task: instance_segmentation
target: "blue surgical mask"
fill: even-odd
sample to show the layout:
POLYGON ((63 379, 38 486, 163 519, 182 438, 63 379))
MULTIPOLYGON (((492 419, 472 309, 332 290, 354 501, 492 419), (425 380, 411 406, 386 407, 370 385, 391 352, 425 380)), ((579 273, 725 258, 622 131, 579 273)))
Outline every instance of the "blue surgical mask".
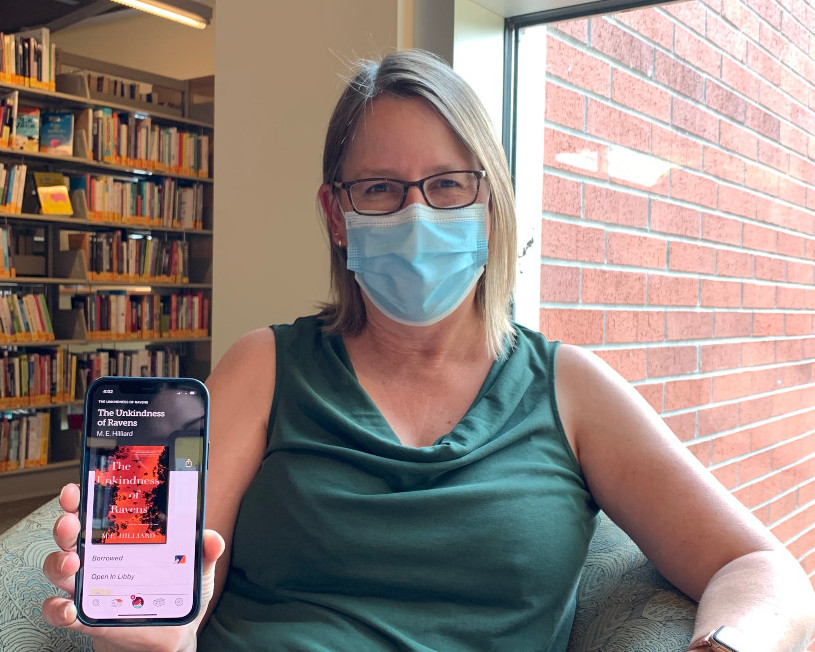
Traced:
POLYGON ((352 211, 345 214, 348 241, 347 268, 355 273, 356 282, 376 307, 393 320, 410 325, 428 325, 438 322, 460 306, 482 274, 487 261, 487 242, 485 230, 486 204, 478 204, 456 209, 438 210, 422 204, 410 204, 396 213, 383 216, 365 216, 352 211))

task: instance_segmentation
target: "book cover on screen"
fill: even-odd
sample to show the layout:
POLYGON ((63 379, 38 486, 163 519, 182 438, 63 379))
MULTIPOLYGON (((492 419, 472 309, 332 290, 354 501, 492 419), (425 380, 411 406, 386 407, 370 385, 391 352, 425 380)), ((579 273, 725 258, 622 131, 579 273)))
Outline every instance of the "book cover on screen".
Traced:
POLYGON ((94 487, 92 544, 146 544, 166 543, 169 470, 169 451, 167 446, 117 446, 110 452, 99 457, 93 480, 94 487))

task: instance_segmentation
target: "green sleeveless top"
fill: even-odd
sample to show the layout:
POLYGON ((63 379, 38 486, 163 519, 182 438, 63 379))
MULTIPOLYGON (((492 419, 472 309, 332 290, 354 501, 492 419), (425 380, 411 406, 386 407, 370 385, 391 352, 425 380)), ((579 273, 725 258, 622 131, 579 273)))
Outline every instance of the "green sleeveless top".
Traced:
POLYGON ((358 382, 341 337, 322 333, 319 320, 313 316, 275 328, 277 355, 276 387, 270 414, 267 446, 260 470, 243 498, 236 524, 228 578, 219 603, 198 641, 201 650, 356 651, 565 650, 574 612, 576 589, 598 513, 563 431, 554 398, 554 359, 557 346, 536 333, 517 326, 517 344, 504 360, 495 361, 474 402, 459 423, 430 447, 404 447, 358 382))

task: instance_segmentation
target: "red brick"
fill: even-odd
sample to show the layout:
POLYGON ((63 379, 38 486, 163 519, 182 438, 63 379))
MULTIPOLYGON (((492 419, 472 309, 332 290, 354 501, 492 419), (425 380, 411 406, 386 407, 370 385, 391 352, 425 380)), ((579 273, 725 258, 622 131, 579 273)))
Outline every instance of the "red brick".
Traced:
MULTIPOLYGON (((721 76, 721 55, 717 49, 711 47, 701 39, 677 25, 675 29, 675 40, 674 51, 678 57, 687 61, 696 68, 701 70, 716 78, 721 76)), ((704 12, 701 12, 701 19, 704 23, 704 12)), ((689 8, 696 9, 696 5, 689 8)))
POLYGON ((757 279, 773 281, 786 281, 786 265, 784 261, 780 259, 763 256, 756 256, 755 263, 755 275, 757 279))
POLYGON ((752 455, 738 462, 739 483, 742 484, 755 480, 770 473, 772 469, 771 461, 772 455, 771 451, 752 455))
POLYGON ((716 45, 739 61, 744 61, 746 54, 746 40, 743 34, 733 28, 713 13, 707 12, 707 22, 705 35, 712 43, 716 45))
POLYGON ((663 269, 666 265, 667 255, 667 242, 660 238, 653 238, 625 233, 609 232, 607 236, 607 255, 609 263, 614 264, 663 269))
POLYGON ((706 98, 707 106, 711 109, 730 118, 736 122, 743 123, 746 115, 746 101, 738 95, 709 79, 706 85, 706 98))
POLYGON ((543 264, 541 268, 541 302, 567 303, 578 303, 580 296, 580 268, 551 265, 543 264))
POLYGON ((650 274, 648 278, 648 304, 650 305, 694 306, 698 304, 699 292, 699 280, 694 277, 684 277, 650 274))
POLYGON ((622 12, 615 14, 615 19, 619 22, 628 26, 646 38, 660 45, 667 50, 671 50, 673 46, 673 40, 674 22, 659 12, 647 9, 622 12))
MULTIPOLYGON (((806 28, 801 25, 788 13, 784 12, 781 17, 781 24, 780 28, 782 33, 803 52, 808 52, 810 39, 806 28)), ((776 29, 779 26, 775 25, 776 29)))
POLYGON ((663 410, 663 406, 664 388, 662 382, 654 383, 635 385, 635 389, 639 392, 648 403, 657 413, 661 413, 663 410))
MULTIPOLYGON (((789 98, 777 87, 767 83, 762 82, 759 93, 759 103, 772 114, 788 120, 790 116, 790 105, 789 98)), ((779 137, 780 135, 780 123, 779 125, 779 137)), ((780 77, 778 82, 780 85, 780 77)), ((781 70, 778 74, 781 75, 781 70)))
POLYGON ((585 99, 583 95, 550 82, 546 84, 546 105, 545 112, 546 120, 581 131, 585 129, 585 99))
POLYGON ((590 184, 585 185, 585 219, 641 228, 648 227, 648 198, 634 194, 590 184))
POLYGON ((666 332, 667 339, 671 341, 682 340, 709 339, 713 334, 713 312, 683 311, 670 311, 666 313, 666 332))
POLYGON ((684 170, 674 168, 670 171, 671 198, 682 200, 710 208, 715 208, 717 203, 717 182, 684 170))
POLYGON ((741 343, 741 363, 743 367, 771 364, 776 361, 775 354, 775 340, 766 340, 764 341, 747 341, 741 343))
POLYGON ((588 43, 588 19, 582 18, 584 19, 577 19, 557 22, 550 25, 550 28, 558 30, 584 43, 588 43))
POLYGON ((737 282, 722 281, 706 279, 701 279, 701 305, 707 307, 741 307, 741 283, 737 282))
POLYGON ((729 337, 748 337, 752 334, 753 318, 752 313, 731 312, 717 311, 715 315, 714 330, 716 337, 726 338, 729 337))
POLYGON ((721 179, 727 180, 737 184, 743 184, 745 167, 743 160, 739 157, 709 146, 705 146, 703 154, 704 161, 703 165, 703 169, 706 173, 721 179))
POLYGON ((773 253, 777 251, 777 230, 749 223, 745 223, 743 227, 743 246, 748 249, 754 249, 773 253))
POLYGON ((646 275, 642 273, 634 273, 603 269, 583 268, 582 273, 582 289, 581 294, 582 302, 588 304, 631 304, 640 305, 645 303, 645 291, 646 275))
MULTIPOLYGON (((691 29, 700 35, 704 35, 705 31, 705 18, 708 13, 700 4, 694 3, 683 3, 679 4, 669 4, 664 6, 665 11, 677 18, 678 22, 691 29)), ((677 34, 680 31, 678 27, 677 34)))
POLYGON ((652 199, 651 204, 651 214, 650 227, 651 231, 668 233, 690 237, 698 238, 700 234, 701 215, 699 211, 682 206, 652 199))
POLYGON ((790 202, 803 207, 807 207, 807 186, 797 182, 789 177, 778 175, 778 192, 777 196, 782 197, 790 202))
POLYGON ((687 445, 687 450, 699 460, 706 467, 710 465, 711 461, 711 444, 708 440, 707 442, 703 442, 687 445))
POLYGON ((785 334, 788 336, 796 336, 809 335, 813 333, 813 315, 805 313, 787 313, 785 316, 785 334))
POLYGON ((755 274, 755 257, 753 254, 721 249, 717 253, 717 275, 724 276, 746 278, 753 278, 755 274))
POLYGON ((779 61, 766 52, 752 43, 748 41, 746 62, 749 68, 755 71, 759 76, 776 85, 780 84, 780 76, 781 66, 779 61))
POLYGON ((780 493, 780 479, 777 473, 768 476, 751 485, 749 491, 750 499, 749 506, 754 506, 766 502, 780 493))
POLYGON ((778 196, 779 190, 779 183, 780 177, 778 173, 771 169, 763 165, 756 165, 748 162, 745 167, 745 177, 744 184, 747 188, 775 196, 778 196))
POLYGON ((668 92, 657 87, 652 83, 631 75, 620 69, 613 69, 612 74, 612 99, 619 104, 629 107, 637 112, 666 123, 670 121, 671 100, 668 92))
POLYGON ((742 64, 733 61, 726 57, 722 60, 722 72, 721 79, 727 87, 731 88, 752 101, 758 101, 760 84, 760 80, 759 76, 742 64))
POLYGON ((776 304, 778 308, 798 310, 806 308, 805 301, 805 294, 803 289, 780 286, 776 287, 776 304))
POLYGON ((692 378, 665 382, 665 411, 670 411, 705 405, 710 402, 711 386, 711 378, 692 378))
POLYGON ((800 258, 805 255, 806 240, 802 237, 784 232, 778 232, 778 252, 788 256, 800 258))
POLYGON ((698 142, 671 129, 664 128, 654 123, 651 129, 652 147, 651 154, 681 166, 699 170, 701 166, 702 156, 702 145, 698 142))
POLYGON ((726 150, 731 151, 752 160, 757 160, 758 142, 757 137, 752 133, 741 127, 734 125, 725 121, 721 121, 719 141, 720 146, 726 150))
POLYGON ((584 345, 589 344, 601 344, 603 340, 603 310, 559 309, 548 308, 541 311, 540 322, 540 330, 549 340, 562 340, 567 343, 584 345))
POLYGON ((780 120, 769 112, 753 104, 748 104, 746 110, 745 125, 749 128, 758 132, 768 138, 777 141, 780 136, 780 120))
POLYGON ((705 345, 700 347, 701 371, 706 372, 737 368, 740 364, 740 346, 737 342, 727 344, 719 344, 705 345))
POLYGON ((711 472, 716 479, 726 488, 732 490, 739 484, 738 479, 738 467, 736 463, 730 463, 712 470, 711 472))
POLYGON ((794 512, 796 508, 796 502, 797 498, 795 494, 791 493, 779 497, 769 504, 771 522, 776 522, 794 512))
POLYGON ((611 77, 611 66, 597 57, 576 48, 550 35, 547 39, 547 72, 554 77, 562 79, 580 88, 606 97, 610 97, 611 77))
POLYGON ((582 209, 581 191, 582 183, 550 174, 545 174, 543 178, 543 200, 542 211, 580 217, 582 209))
POLYGON ((718 206, 719 210, 725 212, 749 218, 756 218, 756 198, 754 194, 743 189, 721 184, 718 189, 718 206))
MULTIPOLYGON (((804 107, 800 107, 794 104, 790 108, 790 119, 798 126, 810 134, 815 132, 815 116, 813 116, 813 112, 804 107)), ((811 60, 806 60, 810 67, 815 71, 811 60)))
POLYGON ((689 441, 694 439, 696 435, 696 416, 694 411, 681 414, 667 416, 663 417, 664 422, 680 441, 689 441))
POLYGON ((763 285, 751 283, 742 283, 742 306, 745 308, 775 308, 775 287, 771 285, 763 285))
POLYGON ((802 341, 798 339, 786 340, 777 340, 776 347, 776 357, 778 362, 794 362, 801 361, 803 357, 803 348, 802 341))
POLYGON ((607 310, 606 315, 606 342, 611 343, 634 342, 656 342, 663 341, 665 337, 665 313, 660 311, 607 310))
MULTIPOLYGON (((807 440, 797 440, 781 444, 773 450, 773 465, 776 469, 781 468, 800 460, 805 449, 804 445, 807 440)), ((810 522, 808 526, 812 524, 810 522)))
POLYGON ((590 98, 588 104, 587 132, 593 135, 617 145, 622 145, 638 151, 650 152, 651 146, 650 123, 646 120, 630 113, 603 104, 590 98))
POLYGON ((793 150, 801 155, 806 156, 808 151, 808 138, 806 132, 795 126, 783 121, 780 128, 780 144, 793 150))
POLYGON ((663 84, 698 102, 704 102, 704 78, 697 72, 682 62, 669 55, 657 50, 655 57, 655 67, 654 78, 656 82, 663 84))
POLYGON ((552 168, 565 170, 600 179, 607 179, 607 146, 594 142, 554 129, 546 128, 544 137, 547 144, 544 150, 544 165, 552 168))
POLYGON ((590 262, 605 262, 605 234, 603 229, 595 228, 586 225, 543 219, 542 223, 541 238, 541 255, 557 259, 590 262))
POLYGON ((591 31, 591 39, 592 47, 614 59, 620 62, 626 67, 634 69, 648 76, 652 74, 654 50, 653 46, 639 39, 635 36, 610 23, 607 19, 601 17, 592 20, 591 31))
POLYGON ((745 425, 766 420, 772 417, 773 409, 773 396, 763 396, 756 398, 750 398, 744 399, 739 402, 739 425, 745 425))
POLYGON ((725 218, 706 213, 702 217, 702 239, 710 241, 719 242, 734 245, 742 245, 742 232, 743 226, 742 222, 736 219, 725 218))
POLYGON ((737 457, 744 455, 750 451, 750 440, 749 433, 745 432, 737 432, 727 435, 723 435, 712 440, 711 462, 715 464, 737 457))
POLYGON ((697 359, 697 346, 665 346, 663 347, 650 347, 647 351, 647 374, 649 378, 690 374, 697 371, 698 364, 697 359))
POLYGON ((814 268, 812 263, 800 263, 791 261, 787 263, 787 282, 808 285, 812 285, 815 279, 813 275, 814 268))
POLYGON ((691 243, 680 241, 670 241, 669 268, 674 271, 694 272, 698 273, 711 274, 715 273, 716 250, 710 247, 706 247, 691 243))
POLYGON ((784 315, 780 313, 765 313, 755 312, 753 322, 753 337, 768 336, 779 336, 783 335, 784 325, 784 315))
MULTIPOLYGON (((715 114, 678 97, 674 97, 672 101, 672 124, 675 128, 689 132, 713 144, 719 141, 719 119, 715 114)), ((748 106, 747 114, 751 114, 748 106)))
POLYGON ((790 154, 780 147, 775 143, 760 139, 758 147, 758 156, 761 163, 783 173, 787 173, 789 168, 790 158, 790 154))
POLYGON ((781 28, 782 24, 782 9, 777 0, 747 0, 746 4, 754 10, 757 14, 763 18, 772 26, 777 30, 781 28))
POLYGON ((645 371, 646 367, 646 353, 644 349, 640 348, 633 349, 623 349, 601 350, 595 352, 600 357, 621 375, 626 381, 631 382, 645 379, 646 375, 645 371))
POLYGON ((812 183, 812 180, 815 179, 815 164, 798 156, 791 156, 789 170, 790 175, 806 183, 812 183))
POLYGON ((807 402, 809 389, 794 389, 794 390, 776 393, 772 395, 772 416, 778 416, 795 412, 812 404, 807 402))
POLYGON ((752 394, 751 380, 751 376, 750 372, 738 372, 734 373, 713 377, 712 403, 720 402, 744 397, 752 394))
POLYGON ((803 509, 793 517, 783 521, 777 525, 771 528, 772 534, 778 538, 781 542, 786 544, 789 540, 798 535, 799 533, 808 529, 815 520, 815 504, 813 506, 803 509))
POLYGON ((734 403, 730 403, 724 405, 706 408, 698 410, 699 436, 702 437, 732 429, 738 426, 738 404, 734 403))

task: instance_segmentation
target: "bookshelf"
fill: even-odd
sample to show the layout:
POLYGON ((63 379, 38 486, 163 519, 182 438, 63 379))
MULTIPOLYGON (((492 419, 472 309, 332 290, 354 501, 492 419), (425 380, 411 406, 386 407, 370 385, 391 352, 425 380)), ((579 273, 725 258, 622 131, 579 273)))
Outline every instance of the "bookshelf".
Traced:
POLYGON ((19 70, 6 57, 9 35, 0 35, 0 131, 0 502, 57 492, 64 483, 78 480, 79 441, 85 386, 99 375, 173 375, 206 378, 211 364, 210 314, 212 289, 213 185, 211 160, 213 143, 211 79, 175 80, 50 49, 50 65, 19 70))

